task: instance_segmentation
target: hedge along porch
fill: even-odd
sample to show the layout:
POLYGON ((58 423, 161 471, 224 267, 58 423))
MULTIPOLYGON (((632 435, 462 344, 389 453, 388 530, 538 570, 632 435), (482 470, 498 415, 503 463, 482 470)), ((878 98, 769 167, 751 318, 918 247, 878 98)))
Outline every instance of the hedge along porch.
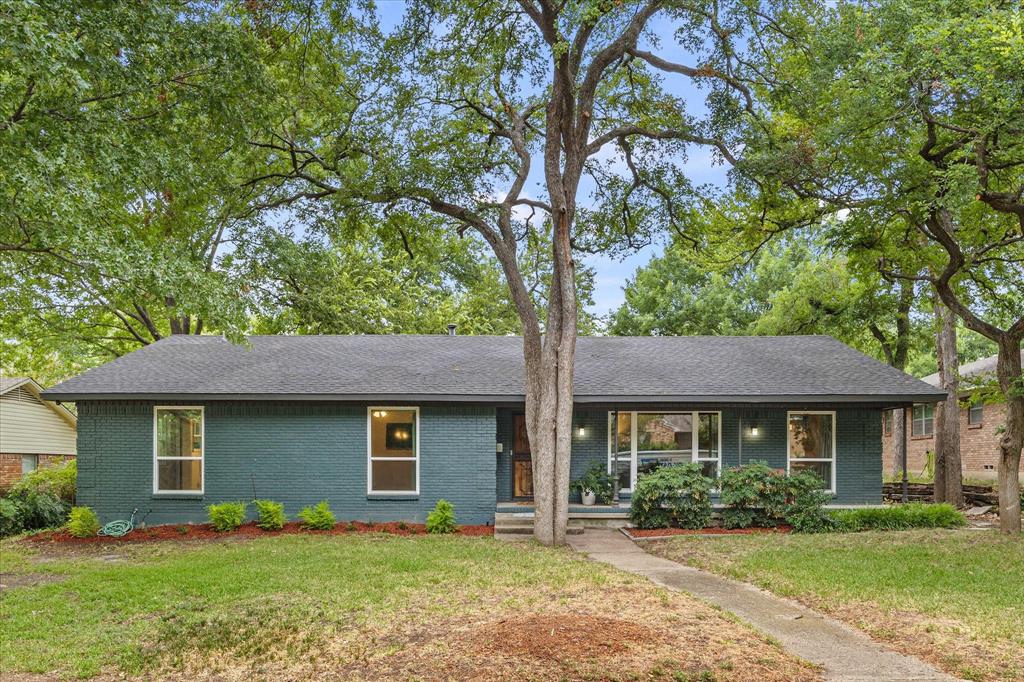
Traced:
MULTIPOLYGON (((595 462, 612 472, 614 463, 612 422, 618 416, 620 496, 625 503, 637 478, 658 465, 696 461, 703 464, 708 474, 719 475, 724 469, 760 460, 781 471, 800 467, 817 469, 834 493, 833 504, 841 506, 877 505, 882 503, 882 467, 880 439, 882 424, 881 408, 798 404, 778 407, 754 406, 627 405, 619 408, 577 408, 574 418, 571 476, 575 481, 595 462), (820 453, 813 452, 807 438, 799 438, 804 417, 827 422, 827 442, 820 453)), ((517 410, 499 407, 497 414, 500 451, 498 458, 497 495, 499 503, 529 500, 516 486, 517 448, 524 445, 514 437, 517 410)), ((576 493, 571 501, 580 502, 576 493)))
MULTIPOLYGON (((459 523, 493 522, 497 503, 530 497, 529 454, 524 429, 515 427, 525 399, 521 339, 514 337, 328 336, 249 337, 243 345, 212 336, 171 336, 45 391, 44 399, 78 403, 79 503, 94 507, 103 521, 127 517, 135 507, 153 524, 204 520, 207 504, 260 497, 285 503, 288 515, 326 498, 339 519, 421 521, 442 496, 455 505, 459 523)), ((711 472, 758 459, 778 468, 815 468, 834 481, 837 505, 871 504, 880 502, 882 409, 940 400, 944 393, 827 337, 583 337, 577 343, 571 476, 578 479, 593 462, 610 467, 612 413, 618 413, 616 446, 624 488, 653 466, 697 460, 711 472)))

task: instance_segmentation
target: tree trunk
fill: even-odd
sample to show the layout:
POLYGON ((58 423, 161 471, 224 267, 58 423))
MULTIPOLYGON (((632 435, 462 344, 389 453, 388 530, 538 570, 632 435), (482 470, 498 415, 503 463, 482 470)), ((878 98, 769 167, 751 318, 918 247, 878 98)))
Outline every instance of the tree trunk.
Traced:
POLYGON ((1004 335, 999 341, 997 367, 997 375, 1001 391, 1007 400, 1006 427, 999 442, 1000 453, 998 489, 1001 532, 1016 534, 1021 533, 1021 515, 1019 469, 1024 438, 1024 380, 1021 362, 1021 338, 1004 335))
POLYGON ((900 408, 892 411, 892 422, 893 464, 893 476, 905 474, 903 470, 906 459, 906 436, 905 432, 906 418, 906 408, 900 408))
POLYGON ((534 538, 546 545, 561 545, 565 543, 568 516, 573 407, 574 398, 573 383, 575 348, 578 330, 574 264, 571 253, 570 220, 566 211, 560 211, 562 218, 556 222, 553 237, 554 267, 549 295, 547 324, 541 345, 524 343, 528 379, 526 407, 527 427, 531 442, 534 494, 534 538))
POLYGON ((937 326, 936 341, 940 386, 946 393, 947 398, 938 405, 935 417, 935 435, 936 453, 934 495, 936 502, 944 501, 959 507, 963 506, 962 473, 960 446, 958 374, 959 370, 956 343, 956 315, 935 296, 935 306, 937 326))

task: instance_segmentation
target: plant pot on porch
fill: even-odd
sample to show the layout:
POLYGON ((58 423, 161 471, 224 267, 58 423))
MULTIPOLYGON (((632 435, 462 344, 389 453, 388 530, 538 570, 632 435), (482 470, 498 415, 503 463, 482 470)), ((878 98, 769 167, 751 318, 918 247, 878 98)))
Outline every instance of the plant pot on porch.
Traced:
POLYGON ((581 491, 581 501, 584 506, 592 506, 596 504, 596 499, 597 497, 595 491, 585 489, 581 491))

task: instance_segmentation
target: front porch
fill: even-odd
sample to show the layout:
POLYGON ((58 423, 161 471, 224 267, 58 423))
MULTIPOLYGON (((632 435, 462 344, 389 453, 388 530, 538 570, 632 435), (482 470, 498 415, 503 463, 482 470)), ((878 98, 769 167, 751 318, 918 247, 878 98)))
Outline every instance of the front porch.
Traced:
MULTIPOLYGON (((595 505, 569 504, 569 530, 580 529, 576 532, 581 532, 585 528, 618 528, 628 526, 630 507, 628 500, 615 505, 595 505)), ((531 502, 499 502, 496 507, 495 518, 495 532, 515 532, 515 529, 528 529, 531 533, 535 509, 531 502)))

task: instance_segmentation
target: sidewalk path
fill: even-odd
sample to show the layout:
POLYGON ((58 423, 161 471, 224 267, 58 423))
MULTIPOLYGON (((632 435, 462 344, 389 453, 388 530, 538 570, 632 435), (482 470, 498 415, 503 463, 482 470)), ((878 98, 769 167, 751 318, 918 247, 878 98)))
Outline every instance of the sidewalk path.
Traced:
POLYGON ((789 651, 803 659, 823 666, 826 679, 840 682, 937 680, 952 682, 956 679, 915 658, 898 653, 872 641, 868 636, 848 626, 789 600, 777 597, 751 585, 734 581, 648 554, 617 530, 587 529, 582 535, 570 536, 567 541, 575 550, 587 554, 590 558, 645 577, 669 589, 686 592, 731 612, 777 640, 789 651))

